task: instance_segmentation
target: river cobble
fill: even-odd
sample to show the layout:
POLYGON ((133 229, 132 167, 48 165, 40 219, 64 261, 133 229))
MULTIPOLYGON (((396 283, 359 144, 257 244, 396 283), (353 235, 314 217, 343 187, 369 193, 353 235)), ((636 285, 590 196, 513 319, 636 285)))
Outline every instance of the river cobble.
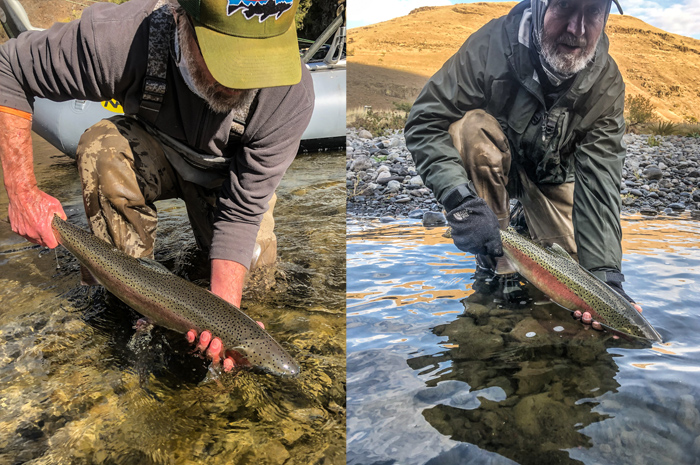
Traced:
MULTIPOLYGON (((368 131, 349 128, 347 132, 346 163, 347 211, 350 215, 368 217, 392 218, 411 217, 422 218, 425 212, 441 212, 442 208, 430 189, 423 182, 417 172, 412 158, 406 146, 402 130, 376 138, 368 131)), ((627 145, 627 154, 620 184, 620 192, 623 211, 630 213, 638 212, 645 215, 678 215, 689 210, 694 216, 700 214, 700 138, 677 136, 655 136, 628 134, 623 137, 627 145)))

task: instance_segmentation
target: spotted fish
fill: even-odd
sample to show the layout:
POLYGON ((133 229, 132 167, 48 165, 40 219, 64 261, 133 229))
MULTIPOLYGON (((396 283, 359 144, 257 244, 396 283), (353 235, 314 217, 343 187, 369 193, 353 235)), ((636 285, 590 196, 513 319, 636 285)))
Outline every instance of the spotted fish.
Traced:
POLYGON ((83 265, 87 267, 102 285, 121 300, 156 324, 184 333, 191 329, 199 331, 208 330, 221 339, 226 349, 234 350, 244 356, 252 366, 277 375, 296 376, 301 368, 287 351, 253 320, 231 304, 202 288, 175 275, 153 260, 133 258, 93 235, 55 216, 51 224, 57 241, 75 255, 83 265))
POLYGON ((662 342, 661 336, 630 303, 607 285, 582 267, 561 247, 555 244, 548 250, 510 229, 501 232, 504 254, 519 273, 536 287, 549 296, 552 301, 571 311, 590 312, 594 319, 606 327, 619 333, 656 342, 662 342))

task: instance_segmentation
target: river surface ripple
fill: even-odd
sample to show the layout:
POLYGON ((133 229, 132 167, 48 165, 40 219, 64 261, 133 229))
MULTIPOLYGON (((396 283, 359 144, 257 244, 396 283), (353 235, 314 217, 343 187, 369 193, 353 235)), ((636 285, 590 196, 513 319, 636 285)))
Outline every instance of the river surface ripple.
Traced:
POLYGON ((347 326, 348 348, 348 464, 700 464, 700 441, 700 222, 687 218, 649 218, 623 217, 625 290, 643 306, 646 318, 663 335, 664 344, 651 344, 612 338, 610 334, 587 329, 529 285, 522 299, 511 304, 499 299, 497 283, 476 279, 474 257, 459 251, 443 235, 445 228, 426 229, 410 219, 388 224, 352 219, 348 221, 347 269, 348 277, 347 326))
MULTIPOLYGON (((300 363, 303 370, 298 378, 288 379, 245 372, 211 377, 207 362, 194 353, 181 334, 157 328, 139 337, 132 328, 139 315, 98 288, 80 287, 78 262, 64 249, 48 252, 12 233, 8 224, 0 221, 0 464, 274 464, 345 463, 345 210, 344 157, 336 152, 298 156, 280 185, 276 209, 279 261, 271 289, 265 292, 257 285, 245 290, 242 311, 265 323, 268 330, 300 363)), ((206 287, 208 278, 207 258, 198 253, 182 201, 156 202, 160 214, 155 259, 180 275, 206 287)), ((75 163, 35 137, 35 162, 39 186, 62 202, 71 222, 87 228, 75 163)), ((7 215, 7 195, 0 190, 0 215, 7 215)))

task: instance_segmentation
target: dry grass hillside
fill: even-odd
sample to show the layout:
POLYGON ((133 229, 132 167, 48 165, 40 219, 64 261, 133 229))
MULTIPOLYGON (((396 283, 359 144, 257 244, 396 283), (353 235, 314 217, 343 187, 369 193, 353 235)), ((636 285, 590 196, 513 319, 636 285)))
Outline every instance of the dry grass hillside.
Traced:
MULTIPOLYGON (((348 109, 352 110, 369 104, 375 109, 392 109, 394 103, 412 102, 426 81, 454 53, 470 34, 492 19, 506 14, 516 3, 480 3, 418 8, 408 15, 378 24, 348 30, 348 109)), ((651 99, 660 119, 676 121, 700 119, 700 40, 668 33, 631 16, 611 15, 606 30, 611 42, 610 52, 616 61, 626 82, 628 95, 642 95, 651 99)))
MULTIPOLYGON (((68 22, 80 17, 84 8, 96 2, 104 2, 121 3, 117 0, 34 0, 20 0, 33 26, 41 28, 48 28, 55 22, 68 22)), ((1 26, 0 29, 0 43, 6 42, 7 37, 1 26)))

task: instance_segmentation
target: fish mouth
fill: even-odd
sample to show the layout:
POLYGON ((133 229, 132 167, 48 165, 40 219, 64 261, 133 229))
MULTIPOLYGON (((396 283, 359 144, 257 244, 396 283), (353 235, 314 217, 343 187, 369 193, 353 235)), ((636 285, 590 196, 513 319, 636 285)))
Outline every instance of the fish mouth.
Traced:
POLYGON ((649 326, 643 328, 643 332, 645 336, 645 338, 653 342, 663 343, 663 340, 661 336, 654 328, 649 325, 649 326))
POLYGON ((295 377, 299 375, 301 370, 299 365, 295 365, 284 365, 283 368, 286 371, 278 373, 279 376, 288 377, 295 377))
POLYGON ((294 378, 299 375, 301 370, 299 365, 295 364, 285 364, 280 366, 259 366, 253 367, 255 371, 263 373, 271 374, 279 377, 288 378, 294 378))
POLYGON ((226 351, 226 355, 233 358, 236 366, 250 369, 253 371, 261 373, 271 374, 282 377, 294 377, 298 376, 301 370, 300 365, 298 364, 292 359, 284 361, 275 361, 252 364, 245 354, 245 350, 239 347, 236 350, 230 349, 226 351))

